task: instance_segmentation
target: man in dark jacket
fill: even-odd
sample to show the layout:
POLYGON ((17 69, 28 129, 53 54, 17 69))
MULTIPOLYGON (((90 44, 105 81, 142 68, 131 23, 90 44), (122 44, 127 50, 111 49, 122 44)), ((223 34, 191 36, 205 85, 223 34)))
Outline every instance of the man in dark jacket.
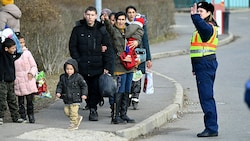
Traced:
POLYGON ((107 32, 102 24, 96 20, 97 18, 97 11, 95 7, 89 6, 85 11, 84 15, 84 19, 79 21, 77 25, 73 28, 70 39, 69 44, 69 49, 71 57, 77 60, 79 67, 79 73, 83 76, 86 81, 88 85, 88 91, 89 93, 87 103, 89 107, 90 111, 89 120, 92 121, 97 121, 98 119, 97 109, 97 105, 102 98, 99 92, 99 83, 98 85, 99 76, 104 73, 108 73, 111 70, 113 61, 113 56, 110 47, 111 45, 109 37, 107 32), (104 52, 102 52, 102 46, 107 46, 107 50, 104 52))

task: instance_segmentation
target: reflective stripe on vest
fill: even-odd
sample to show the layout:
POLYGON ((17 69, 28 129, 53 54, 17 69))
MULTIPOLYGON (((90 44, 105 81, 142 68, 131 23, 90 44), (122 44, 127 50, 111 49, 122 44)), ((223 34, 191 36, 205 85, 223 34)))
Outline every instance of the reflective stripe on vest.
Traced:
POLYGON ((202 40, 198 32, 199 31, 195 31, 191 40, 190 52, 190 56, 191 58, 196 57, 201 57, 209 55, 214 54, 216 53, 216 49, 218 42, 217 31, 217 27, 213 26, 213 30, 214 30, 213 34, 210 39, 206 42, 202 42, 202 40))

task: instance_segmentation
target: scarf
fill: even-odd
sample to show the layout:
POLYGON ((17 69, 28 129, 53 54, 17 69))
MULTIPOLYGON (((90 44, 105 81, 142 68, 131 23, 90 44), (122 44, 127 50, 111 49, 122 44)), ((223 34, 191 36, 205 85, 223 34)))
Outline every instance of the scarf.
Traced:
POLYGON ((119 29, 122 34, 125 34, 125 30, 126 26, 124 26, 121 28, 119 28, 115 23, 116 28, 119 29))

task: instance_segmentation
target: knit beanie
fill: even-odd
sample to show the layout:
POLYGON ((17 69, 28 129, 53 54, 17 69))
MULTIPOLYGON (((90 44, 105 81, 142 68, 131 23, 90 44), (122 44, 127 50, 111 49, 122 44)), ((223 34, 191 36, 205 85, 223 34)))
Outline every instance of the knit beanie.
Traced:
POLYGON ((213 15, 214 10, 214 6, 210 3, 206 2, 199 2, 197 5, 197 9, 200 8, 202 8, 206 10, 206 11, 210 11, 213 15))
POLYGON ((14 4, 14 0, 1 0, 2 5, 4 6, 10 4, 14 4))
POLYGON ((101 13, 101 14, 105 14, 110 15, 111 12, 112 14, 112 11, 110 9, 106 8, 102 10, 101 13))

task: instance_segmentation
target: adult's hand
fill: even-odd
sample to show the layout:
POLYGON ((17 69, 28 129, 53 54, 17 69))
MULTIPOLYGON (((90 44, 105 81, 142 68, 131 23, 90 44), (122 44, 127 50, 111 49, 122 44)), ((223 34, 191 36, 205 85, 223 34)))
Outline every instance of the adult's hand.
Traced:
POLYGON ((102 46, 102 52, 105 52, 107 50, 107 46, 102 46))
POLYGON ((106 69, 105 68, 103 73, 105 74, 108 74, 110 72, 106 69))
POLYGON ((149 59, 146 63, 148 69, 151 69, 152 65, 152 61, 150 60, 149 59))
POLYGON ((109 15, 105 13, 105 15, 104 13, 101 17, 102 20, 109 20, 109 15))
POLYGON ((197 14, 197 4, 195 2, 192 8, 191 6, 190 14, 191 12, 191 15, 197 14))
POLYGON ((133 40, 135 41, 132 41, 128 44, 129 48, 136 48, 139 44, 137 40, 133 40))
POLYGON ((28 73, 28 80, 32 80, 33 76, 31 73, 28 73))

